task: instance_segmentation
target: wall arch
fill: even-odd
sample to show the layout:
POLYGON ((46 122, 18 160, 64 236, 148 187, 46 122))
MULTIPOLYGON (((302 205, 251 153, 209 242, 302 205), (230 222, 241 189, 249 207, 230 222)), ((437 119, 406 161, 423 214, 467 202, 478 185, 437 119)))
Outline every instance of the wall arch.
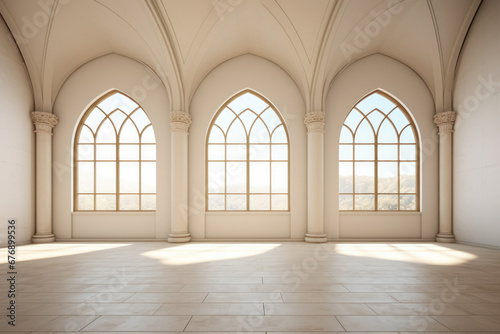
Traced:
POLYGON ((332 81, 326 100, 325 151, 325 226, 328 237, 334 239, 370 238, 377 239, 432 239, 436 235, 438 226, 438 152, 437 131, 433 121, 435 110, 432 96, 425 83, 417 73, 404 64, 392 58, 379 54, 375 54, 359 60, 347 67, 332 81), (339 140, 341 128, 345 118, 354 105, 363 97, 377 89, 388 93, 399 101, 410 113, 419 130, 421 158, 420 180, 421 198, 421 210, 417 213, 340 213, 338 205, 339 186, 338 175, 339 140), (406 215, 404 221, 412 221, 407 224, 402 224, 402 215, 406 215), (369 221, 377 223, 369 226, 369 221))
POLYGON ((55 101, 53 112, 59 116, 60 121, 54 132, 53 143, 53 192, 54 200, 57 204, 54 208, 53 229, 58 239, 109 239, 120 238, 149 239, 166 239, 170 228, 170 140, 169 119, 170 105, 167 93, 160 79, 146 66, 132 59, 116 54, 110 54, 91 61, 77 69, 64 83, 55 101), (118 90, 131 97, 146 110, 155 130, 157 145, 157 211, 148 213, 75 213, 71 211, 72 205, 73 141, 77 125, 87 109, 100 97, 111 90, 118 90))
POLYGON ((222 63, 206 76, 194 94, 190 108, 193 123, 190 128, 189 145, 189 224, 193 239, 302 239, 306 229, 306 159, 306 130, 302 120, 306 112, 305 104, 300 91, 290 76, 274 63, 253 55, 243 55, 222 63), (290 135, 290 212, 280 213, 233 213, 221 214, 205 212, 205 139, 211 121, 214 115, 229 98, 246 89, 250 89, 260 94, 272 103, 282 115, 290 135), (257 222, 257 225, 250 226, 248 221, 257 222))

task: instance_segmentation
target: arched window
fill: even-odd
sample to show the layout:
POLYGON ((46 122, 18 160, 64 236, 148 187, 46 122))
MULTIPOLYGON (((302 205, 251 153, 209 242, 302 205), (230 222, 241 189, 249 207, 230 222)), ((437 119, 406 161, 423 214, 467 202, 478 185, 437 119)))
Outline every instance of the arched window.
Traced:
POLYGON ((279 112, 264 98, 251 91, 244 91, 232 98, 220 108, 213 120, 207 134, 207 171, 206 175, 207 185, 207 211, 289 211, 289 144, 287 130, 279 112))
POLYGON ((113 91, 105 95, 87 110, 78 127, 75 140, 75 211, 156 211, 156 145, 155 136, 151 122, 142 108, 130 98, 117 91, 113 91))
POLYGON ((339 159, 339 209, 347 211, 369 210, 376 211, 419 211, 419 157, 418 134, 415 126, 409 114, 402 105, 386 94, 378 91, 368 95, 358 102, 350 112, 344 122, 340 136, 339 159))

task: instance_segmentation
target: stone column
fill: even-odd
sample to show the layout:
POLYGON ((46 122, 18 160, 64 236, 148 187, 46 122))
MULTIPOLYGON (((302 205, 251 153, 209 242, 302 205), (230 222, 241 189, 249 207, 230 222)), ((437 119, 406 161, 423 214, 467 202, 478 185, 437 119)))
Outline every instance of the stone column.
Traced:
POLYGON ((54 126, 58 124, 58 117, 51 113, 37 111, 30 113, 30 117, 35 126, 36 140, 36 146, 35 150, 36 154, 36 219, 35 234, 32 238, 32 243, 45 243, 55 241, 55 236, 52 231, 52 130, 54 126))
POLYGON ((168 242, 189 242, 191 238, 188 227, 188 128, 192 122, 189 114, 181 111, 172 111, 170 114, 171 138, 171 231, 168 237, 168 242))
POLYGON ((321 111, 308 112, 305 116, 304 121, 307 128, 307 220, 307 231, 305 237, 305 242, 314 242, 318 243, 328 241, 324 232, 324 125, 325 113, 321 111))
POLYGON ((453 128, 456 118, 456 112, 450 111, 445 112, 440 112, 434 116, 434 121, 439 129, 439 231, 436 237, 436 242, 446 242, 450 243, 456 241, 453 234, 452 217, 452 182, 453 164, 452 160, 453 142, 453 128))

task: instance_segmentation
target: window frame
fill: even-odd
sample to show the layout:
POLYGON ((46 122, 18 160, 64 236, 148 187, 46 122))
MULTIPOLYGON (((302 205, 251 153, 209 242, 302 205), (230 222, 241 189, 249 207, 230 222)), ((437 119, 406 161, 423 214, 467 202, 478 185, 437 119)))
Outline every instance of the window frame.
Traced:
MULTIPOLYGON (((155 162, 155 173, 157 170, 157 143, 153 125, 151 119, 141 105, 128 95, 118 90, 112 90, 102 95, 86 109, 78 123, 74 136, 73 159, 74 166, 73 181, 73 212, 94 213, 119 212, 123 213, 156 212, 157 204, 156 202, 157 196, 156 186, 154 193, 142 191, 142 162, 155 162), (96 129, 95 137, 96 136, 100 128, 106 120, 110 121, 116 132, 116 141, 113 143, 96 143, 96 137, 92 143, 80 143, 79 139, 83 128, 88 127, 85 123, 96 107, 106 116, 100 122, 96 129), (119 94, 135 103, 138 107, 131 111, 122 123, 120 129, 115 128, 115 124, 110 118, 108 114, 98 107, 99 104, 115 94, 119 94), (143 128, 141 132, 137 131, 138 139, 138 143, 120 143, 120 136, 122 127, 128 119, 132 120, 131 115, 141 109, 147 117, 150 123, 143 128), (97 168, 97 162, 115 162, 115 192, 109 193, 98 193, 96 188, 97 178, 96 172, 97 168), (139 191, 135 193, 120 192, 120 164, 123 162, 138 162, 138 183, 139 191), (79 162, 89 162, 93 163, 93 193, 79 193, 79 162), (97 195, 102 195, 115 196, 115 210, 100 210, 96 209, 97 199, 97 195), (137 195, 139 199, 139 209, 127 210, 129 209, 120 209, 120 195, 137 195), (134 160, 120 160, 120 147, 122 146, 134 145, 138 145, 138 159, 134 160), (97 145, 115 147, 115 154, 116 160, 97 160, 97 145), (83 210, 78 208, 78 195, 89 195, 93 196, 93 210, 83 210), (83 160, 79 159, 79 145, 93 145, 93 160, 83 160), (155 195, 155 210, 150 210, 142 209, 142 195, 155 195), (142 152, 143 146, 155 146, 155 160, 147 160, 142 158, 142 152), (142 134, 150 126, 156 139, 154 143, 142 143, 142 134)), ((119 107, 112 111, 118 110, 122 111, 119 107)), ((155 183, 157 183, 156 176, 155 177, 155 183)))
MULTIPOLYGON (((274 104, 262 95, 251 89, 245 89, 233 95, 222 104, 212 118, 208 127, 205 139, 205 213, 240 213, 244 212, 257 213, 279 213, 290 212, 290 138, 286 124, 284 119, 274 104), (209 140, 213 127, 217 127, 221 130, 219 126, 215 124, 220 114, 227 108, 231 110, 227 105, 248 93, 249 93, 260 99, 268 105, 259 115, 264 113, 268 108, 272 109, 281 122, 272 132, 269 131, 268 126, 259 116, 255 119, 261 119, 268 130, 270 134, 269 143, 251 143, 250 138, 251 132, 247 132, 245 143, 227 143, 227 133, 222 132, 224 135, 224 143, 210 143, 209 140), (268 193, 252 193, 250 190, 250 166, 251 162, 266 162, 270 164, 270 188, 268 193), (246 174, 246 191, 243 193, 227 193, 227 162, 244 162, 246 174), (224 162, 225 169, 224 174, 224 192, 218 193, 209 193, 209 162, 224 162), (272 193, 272 162, 287 162, 287 193, 272 193), (270 149, 269 160, 250 160, 250 145, 268 145, 270 149), (269 195, 269 199, 270 203, 269 210, 250 210, 250 195, 269 195), (242 195, 246 196, 246 210, 227 210, 227 195, 242 195), (227 145, 245 145, 246 149, 246 156, 245 160, 227 160, 227 145), (209 145, 224 145, 224 160, 209 160, 209 145), (287 210, 272 210, 272 195, 287 195, 287 210), (209 195, 224 195, 224 210, 217 210, 209 209, 209 195), (273 145, 286 145, 287 149, 287 155, 286 160, 272 160, 272 149, 273 145), (282 126, 286 135, 286 143, 272 143, 272 133, 280 126, 282 126)), ((233 111, 236 115, 231 121, 226 131, 229 131, 231 125, 238 119, 239 114, 233 111)), ((243 122, 241 122, 245 130, 248 130, 243 122)), ((245 108, 241 113, 250 108, 245 108)))
MULTIPOLYGON (((350 132, 353 139, 353 143, 341 143, 339 134, 339 142, 338 147, 339 151, 338 160, 339 171, 338 175, 339 185, 338 190, 339 212, 348 213, 370 212, 385 213, 413 213, 421 211, 421 194, 420 183, 421 161, 420 140, 416 123, 411 114, 404 105, 391 95, 381 90, 376 90, 367 94, 358 100, 350 110, 344 119, 341 128, 341 132, 344 127, 345 122, 352 112, 356 110, 364 116, 356 125, 354 133, 364 120, 367 120, 373 131, 374 138, 373 143, 356 143, 354 134, 348 125, 346 127, 350 132), (366 114, 356 107, 365 99, 374 94, 378 94, 390 101, 396 106, 384 117, 391 120, 390 113, 396 109, 399 109, 407 119, 409 124, 404 126, 399 133, 396 129, 397 143, 379 143, 377 130, 381 127, 384 121, 379 124, 378 129, 374 128, 368 117, 370 113, 377 109, 376 107, 366 114), (374 166, 374 193, 357 193, 355 188, 356 184, 356 162, 373 162, 374 166), (393 193, 379 193, 379 162, 389 162, 397 163, 397 187, 398 191, 393 193), (401 193, 401 163, 405 162, 415 163, 415 193, 401 193), (340 162, 352 162, 352 193, 346 193, 340 192, 340 162), (374 148, 374 160, 359 160, 355 159, 355 151, 357 145, 372 145, 374 148), (386 210, 378 209, 379 196, 385 196, 384 195, 397 196, 398 210, 386 210), (356 209, 356 195, 374 195, 374 210, 368 210, 356 209), (397 145, 397 159, 389 160, 379 160, 379 146, 384 146, 387 145, 397 145), (401 196, 406 195, 415 195, 415 210, 401 210, 401 196), (401 146, 415 146, 415 160, 401 160, 401 146), (414 143, 400 143, 401 134, 407 127, 411 128, 414 138, 414 143), (349 145, 352 145, 352 160, 344 160, 340 159, 340 147, 349 145), (352 196, 352 209, 348 210, 340 209, 340 198, 345 195, 352 196)), ((394 126, 392 119, 390 123, 394 126)))

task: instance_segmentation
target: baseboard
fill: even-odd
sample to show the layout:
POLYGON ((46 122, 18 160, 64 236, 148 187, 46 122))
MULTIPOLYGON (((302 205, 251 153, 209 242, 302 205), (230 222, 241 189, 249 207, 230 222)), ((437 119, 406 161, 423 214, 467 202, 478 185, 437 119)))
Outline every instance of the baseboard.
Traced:
POLYGON ((70 239, 60 238, 56 238, 56 242, 167 242, 167 238, 163 239, 139 239, 141 238, 135 239, 110 239, 102 238, 104 239, 88 238, 80 238, 70 239))
POLYGON ((500 250, 500 246, 498 246, 482 244, 475 243, 462 241, 457 240, 457 242, 455 243, 471 246, 485 248, 491 249, 500 250))

